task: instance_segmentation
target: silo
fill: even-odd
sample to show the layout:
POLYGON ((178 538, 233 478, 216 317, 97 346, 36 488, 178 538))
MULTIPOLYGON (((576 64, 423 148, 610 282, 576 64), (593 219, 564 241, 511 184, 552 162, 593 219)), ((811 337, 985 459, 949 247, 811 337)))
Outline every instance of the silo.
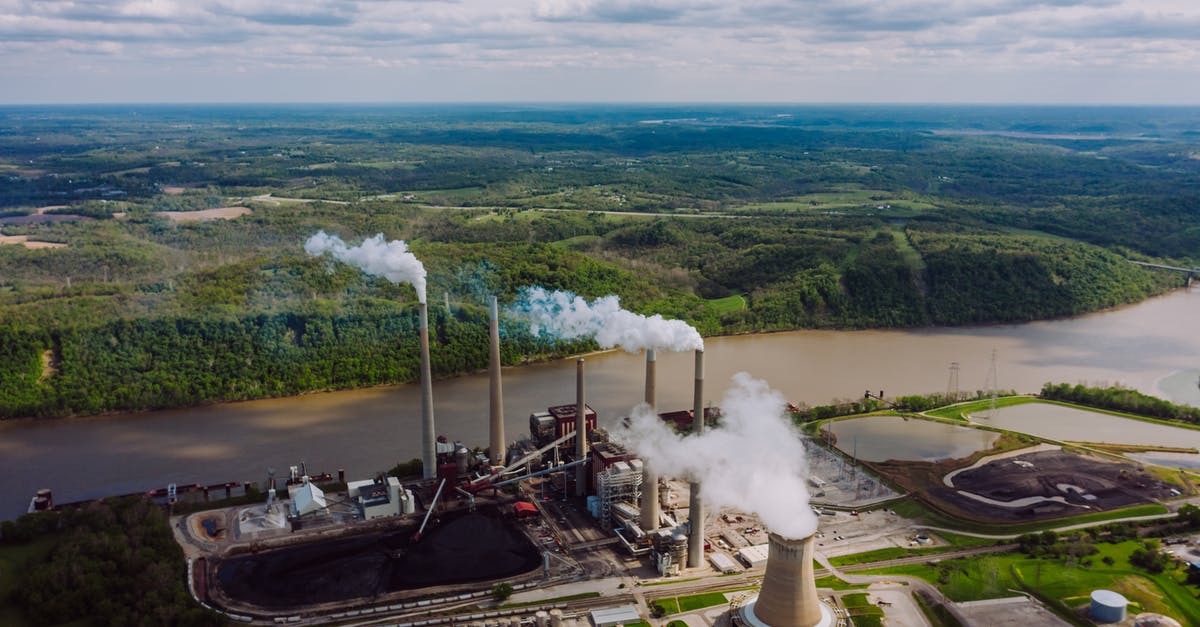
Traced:
POLYGON ((1101 623, 1117 623, 1125 620, 1128 601, 1123 595, 1113 591, 1101 589, 1092 592, 1089 613, 1093 619, 1101 623))

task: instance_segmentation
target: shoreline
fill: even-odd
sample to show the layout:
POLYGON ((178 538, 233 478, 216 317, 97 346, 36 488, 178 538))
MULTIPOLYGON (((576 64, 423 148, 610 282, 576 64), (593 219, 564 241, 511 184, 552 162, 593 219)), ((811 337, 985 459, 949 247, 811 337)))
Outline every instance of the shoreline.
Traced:
MULTIPOLYGON (((1000 322, 947 326, 930 325, 909 327, 821 327, 754 330, 705 336, 705 341, 750 336, 792 333, 909 333, 942 332, 956 330, 980 330, 1010 328, 1025 325, 1077 319, 1114 312, 1140 305, 1189 289, 1185 286, 1152 295, 1142 300, 1075 315, 1016 322, 1000 322)), ((140 415, 166 411, 182 410, 269 400, 299 398, 312 395, 361 390, 389 389, 418 384, 417 381, 397 382, 306 390, 293 394, 269 395, 240 399, 220 399, 187 405, 179 405, 142 409, 121 409, 90 414, 72 414, 41 416, 24 416, 0 419, 0 430, 6 425, 38 423, 58 421, 78 421, 122 415, 140 415)), ((518 364, 502 366, 502 370, 520 368, 617 352, 624 350, 616 347, 548 358, 525 360, 518 364)), ((434 378, 434 382, 451 380, 488 372, 486 367, 434 378)), ((1156 382, 1155 389, 1161 391, 1156 382)))

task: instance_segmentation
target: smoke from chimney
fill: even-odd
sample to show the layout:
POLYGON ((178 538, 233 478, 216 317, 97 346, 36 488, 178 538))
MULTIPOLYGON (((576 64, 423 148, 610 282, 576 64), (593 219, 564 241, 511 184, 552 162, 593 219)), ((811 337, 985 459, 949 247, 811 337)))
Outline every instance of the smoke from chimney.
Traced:
POLYGON ((618 296, 606 296, 590 302, 570 292, 562 291, 548 291, 540 287, 522 288, 518 300, 509 307, 512 317, 529 321, 533 335, 545 335, 565 340, 592 337, 605 349, 619 346, 628 352, 639 352, 647 348, 656 348, 676 352, 703 348, 703 340, 698 331, 683 321, 665 319, 660 315, 646 316, 621 309, 618 296))
POLYGON ((419 303, 426 304, 426 272, 421 261, 408 251, 407 244, 402 240, 386 241, 382 233, 366 239, 358 246, 350 247, 342 240, 336 236, 328 235, 322 230, 308 239, 304 246, 307 254, 315 257, 328 253, 341 262, 354 266, 371 275, 381 276, 394 283, 406 283, 413 286, 416 291, 419 303))
POLYGON ((616 440, 654 465, 659 473, 702 484, 705 504, 713 508, 729 508, 756 513, 770 530, 786 538, 804 538, 813 534, 817 527, 816 516, 808 504, 809 496, 806 484, 807 464, 802 440, 786 416, 786 400, 764 382, 743 372, 733 375, 733 385, 721 400, 722 418, 720 426, 697 434, 679 435, 667 426, 644 403, 635 408, 629 425, 613 432, 616 440))

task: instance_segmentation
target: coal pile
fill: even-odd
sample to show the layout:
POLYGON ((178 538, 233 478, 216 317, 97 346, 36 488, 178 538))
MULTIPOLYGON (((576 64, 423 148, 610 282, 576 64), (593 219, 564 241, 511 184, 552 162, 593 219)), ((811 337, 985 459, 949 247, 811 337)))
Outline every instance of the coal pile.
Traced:
POLYGON ((239 601, 270 608, 293 607, 374 597, 386 593, 435 586, 461 584, 507 577, 533 570, 541 565, 540 553, 516 528, 499 517, 480 513, 470 513, 445 520, 416 543, 411 542, 411 530, 321 542, 227 560, 218 569, 218 581, 228 596, 239 601))

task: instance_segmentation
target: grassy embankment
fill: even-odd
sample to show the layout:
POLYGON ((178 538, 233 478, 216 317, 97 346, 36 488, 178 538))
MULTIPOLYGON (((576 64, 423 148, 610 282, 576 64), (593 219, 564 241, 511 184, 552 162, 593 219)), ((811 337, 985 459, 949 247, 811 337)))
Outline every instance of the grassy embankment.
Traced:
POLYGON ((1137 611, 1152 611, 1184 619, 1184 624, 1200 624, 1200 602, 1197 598, 1197 587, 1186 584, 1186 569, 1176 568, 1153 574, 1129 565, 1129 556, 1141 545, 1137 540, 1115 544, 1097 544, 1098 553, 1081 560, 1035 559, 1016 552, 880 569, 866 572, 881 575, 907 575, 921 578, 937 586, 950 599, 956 602, 1014 596, 1014 590, 1024 589, 1034 591, 1051 600, 1056 611, 1067 612, 1087 603, 1089 594, 1096 589, 1112 589, 1124 595, 1132 602, 1131 614, 1137 611))

